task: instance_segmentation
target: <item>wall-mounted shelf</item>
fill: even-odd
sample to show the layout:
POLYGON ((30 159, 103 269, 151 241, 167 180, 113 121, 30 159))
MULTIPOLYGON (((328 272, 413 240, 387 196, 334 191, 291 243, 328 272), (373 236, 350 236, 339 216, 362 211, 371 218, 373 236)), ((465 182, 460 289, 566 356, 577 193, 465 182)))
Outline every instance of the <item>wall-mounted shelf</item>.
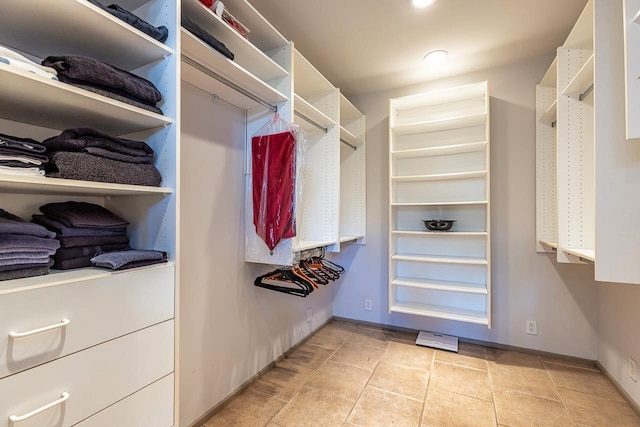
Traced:
POLYGON ((297 117, 293 120, 298 124, 308 133, 315 133, 319 131, 323 131, 325 132, 330 128, 336 125, 336 122, 307 101, 303 98, 296 94, 294 94, 294 112, 297 117), (302 120, 297 120, 298 117, 302 120))
POLYGON ((542 123, 551 126, 555 126, 555 124, 557 120, 557 110, 558 104, 556 99, 551 105, 542 115, 539 120, 541 124, 542 123))
POLYGON ((482 113, 480 114, 440 119, 421 122, 410 124, 396 125, 391 128, 393 132, 399 135, 405 135, 440 131, 450 129, 477 126, 483 124, 486 120, 486 114, 482 113))
POLYGON ((409 254, 393 254, 390 259, 397 260, 430 263, 457 264, 480 265, 487 265, 488 263, 487 258, 467 257, 459 257, 437 256, 425 256, 409 254))
POLYGON ((427 236, 431 237, 436 236, 445 238, 466 237, 481 237, 489 235, 487 232, 474 232, 452 231, 441 232, 437 231, 422 231, 400 230, 392 230, 390 233, 400 235, 427 236))
POLYGON ((568 96, 573 96, 586 97, 593 87, 594 77, 594 56, 592 53, 590 56, 562 92, 563 95, 568 96))
POLYGON ((450 145, 438 147, 434 147, 419 149, 404 150, 392 151, 390 154, 397 158, 429 157, 430 156, 441 156, 453 154, 467 153, 471 152, 482 151, 486 150, 487 142, 476 142, 478 143, 473 143, 450 145))
POLYGON ((485 285, 481 284, 465 282, 456 282, 440 280, 429 280, 409 278, 400 278, 400 277, 391 281, 392 285, 434 290, 445 291, 486 295, 487 293, 487 289, 485 285))
POLYGON ((479 311, 459 309, 448 306, 442 306, 396 301, 390 307, 390 311, 400 313, 437 318, 476 324, 488 325, 489 324, 485 311, 479 311))
POLYGON ((296 252, 330 246, 338 242, 334 241, 320 241, 304 240, 300 240, 297 245, 294 245, 294 251, 296 252))
POLYGON ((595 262, 596 260, 595 249, 590 249, 580 248, 576 249, 568 248, 562 248, 562 251, 566 253, 588 261, 595 262))
POLYGON ((487 175, 487 171, 473 171, 469 172, 465 172, 442 174, 423 175, 405 176, 392 176, 391 179, 392 181, 403 182, 426 181, 435 181, 448 180, 463 179, 483 177, 487 175))

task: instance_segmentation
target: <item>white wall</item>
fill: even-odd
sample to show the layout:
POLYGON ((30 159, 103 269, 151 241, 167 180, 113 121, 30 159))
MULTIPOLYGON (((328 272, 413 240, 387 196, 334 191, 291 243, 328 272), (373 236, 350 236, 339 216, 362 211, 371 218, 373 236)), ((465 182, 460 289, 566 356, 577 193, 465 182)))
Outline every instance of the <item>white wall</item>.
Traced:
POLYGON ((335 259, 349 268, 348 272, 335 290, 334 315, 397 326, 444 333, 463 337, 596 360, 598 352, 597 322, 598 318, 597 286, 593 279, 593 266, 556 264, 549 255, 536 253, 535 234, 535 88, 553 59, 551 55, 507 66, 439 81, 353 98, 354 103, 367 117, 367 245, 363 247, 350 246, 335 259), (491 197, 493 317, 493 329, 480 326, 388 312, 388 101, 390 97, 403 96, 448 87, 478 82, 488 79, 491 98, 491 197), (538 336, 526 335, 525 330, 526 319, 538 320, 538 336), (364 299, 372 299, 373 311, 364 311, 364 299))
POLYGON ((180 183, 180 282, 179 371, 180 427, 189 426, 262 369, 332 316, 332 290, 322 287, 305 299, 255 287, 253 279, 271 268, 244 263, 244 179, 243 170, 245 138, 244 112, 220 100, 213 102, 210 96, 184 82, 182 88, 180 183), (313 309, 312 323, 306 321, 308 307, 313 309))

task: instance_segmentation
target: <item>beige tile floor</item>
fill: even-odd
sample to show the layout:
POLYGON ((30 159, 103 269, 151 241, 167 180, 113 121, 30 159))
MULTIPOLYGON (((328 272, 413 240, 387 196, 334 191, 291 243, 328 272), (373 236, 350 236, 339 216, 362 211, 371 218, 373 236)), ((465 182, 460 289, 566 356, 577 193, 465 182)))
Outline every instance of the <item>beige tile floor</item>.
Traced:
POLYGON ((582 427, 591 426, 640 426, 640 417, 622 397, 607 378, 594 366, 517 352, 461 343, 456 353, 415 346, 415 334, 389 331, 342 321, 332 321, 213 415, 203 426, 278 427, 334 426, 399 427, 570 426, 582 427))

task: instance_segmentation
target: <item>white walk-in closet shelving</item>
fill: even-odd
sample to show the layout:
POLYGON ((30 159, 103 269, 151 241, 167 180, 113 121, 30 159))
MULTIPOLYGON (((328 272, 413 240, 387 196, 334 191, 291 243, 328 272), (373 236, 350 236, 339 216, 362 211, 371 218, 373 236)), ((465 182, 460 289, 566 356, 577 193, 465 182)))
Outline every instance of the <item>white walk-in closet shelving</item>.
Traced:
POLYGON ((389 311, 482 324, 490 326, 491 314, 489 180, 489 96, 486 82, 390 100, 390 158, 389 311), (449 231, 430 231, 425 227, 424 220, 456 220, 449 231))
POLYGON ((168 251, 170 263, 114 273, 103 269, 87 268, 53 272, 43 276, 0 282, 0 403, 0 426, 83 426, 112 425, 171 426, 174 422, 174 309, 176 245, 177 189, 176 161, 178 150, 177 4, 171 0, 124 0, 119 3, 151 24, 169 28, 169 38, 164 45, 87 1, 42 2, 33 0, 6 0, 0 6, 0 43, 20 52, 37 62, 51 55, 87 55, 151 80, 162 93, 161 115, 54 80, 32 74, 24 74, 7 65, 0 63, 0 133, 42 140, 69 128, 89 126, 115 136, 146 141, 154 150, 162 179, 161 188, 49 178, 0 175, 0 207, 27 220, 45 203, 73 200, 99 203, 130 222, 128 233, 132 247, 168 251))

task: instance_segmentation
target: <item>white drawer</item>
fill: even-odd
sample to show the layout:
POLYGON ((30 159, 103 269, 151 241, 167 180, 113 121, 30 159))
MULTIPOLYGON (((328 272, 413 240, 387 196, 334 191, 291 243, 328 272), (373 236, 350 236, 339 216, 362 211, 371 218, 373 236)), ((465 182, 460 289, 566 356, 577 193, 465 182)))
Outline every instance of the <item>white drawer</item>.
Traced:
POLYGON ((51 362, 0 380, 0 427, 67 427, 75 424, 173 372, 173 364, 174 321, 170 320, 51 362), (70 395, 66 401, 36 414, 29 418, 16 422, 10 420, 10 415, 23 416, 60 398, 64 392, 70 395))
POLYGON ((172 374, 161 379, 117 403, 96 414, 76 425, 76 427, 171 427, 173 423, 173 402, 174 375, 172 374))
POLYGON ((4 377, 123 335, 169 319, 174 318, 174 266, 162 267, 119 273, 88 280, 0 295, 0 378, 4 377), (23 333, 51 325, 60 325, 63 319, 68 320, 70 324, 16 339, 9 336, 11 332, 23 333))

